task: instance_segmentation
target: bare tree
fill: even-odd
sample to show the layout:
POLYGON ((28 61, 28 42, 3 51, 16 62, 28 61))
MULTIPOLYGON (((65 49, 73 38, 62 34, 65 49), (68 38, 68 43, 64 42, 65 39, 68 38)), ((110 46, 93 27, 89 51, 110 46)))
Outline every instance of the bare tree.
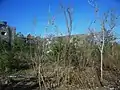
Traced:
POLYGON ((98 14, 99 10, 96 2, 94 1, 96 0, 88 0, 88 3, 93 7, 95 11, 95 15, 96 17, 99 21, 101 25, 101 29, 99 33, 96 33, 91 31, 92 30, 90 28, 93 23, 96 23, 97 20, 93 20, 90 25, 88 29, 93 33, 93 35, 95 39, 97 42, 96 42, 100 51, 101 66, 100 67, 101 73, 100 77, 101 75, 100 79, 102 83, 103 79, 103 54, 106 41, 106 40, 109 38, 105 36, 109 36, 105 34, 111 34, 111 33, 117 25, 116 23, 118 22, 116 22, 119 16, 115 15, 116 14, 112 11, 114 10, 111 10, 106 13, 105 12, 102 18, 101 17, 100 18, 98 14), (108 25, 109 27, 109 29, 105 27, 108 25), (109 33, 105 33, 108 32, 109 31, 109 33))
MULTIPOLYGON (((66 36, 67 40, 67 43, 65 44, 65 48, 64 51, 65 49, 64 63, 66 67, 66 63, 68 66, 69 68, 67 70, 67 79, 69 82, 70 78, 70 74, 69 76, 71 63, 70 54, 70 42, 72 27, 73 22, 72 15, 72 9, 69 7, 65 8, 67 7, 64 7, 62 4, 60 5, 63 11, 63 12, 65 19, 67 30, 68 35, 66 36), (66 62, 67 59, 67 63, 66 62)), ((69 89, 69 88, 68 87, 68 89, 69 89)))
MULTIPOLYGON (((72 9, 69 7, 65 8, 67 7, 64 7, 62 4, 60 5, 63 11, 65 19, 67 30, 68 34, 66 38, 67 38, 67 45, 65 51, 66 49, 67 56, 67 60, 70 60, 68 59, 69 53, 69 44, 71 35, 72 27, 72 21, 73 23, 72 14, 72 9)), ((69 62, 70 64, 70 61, 69 62)))

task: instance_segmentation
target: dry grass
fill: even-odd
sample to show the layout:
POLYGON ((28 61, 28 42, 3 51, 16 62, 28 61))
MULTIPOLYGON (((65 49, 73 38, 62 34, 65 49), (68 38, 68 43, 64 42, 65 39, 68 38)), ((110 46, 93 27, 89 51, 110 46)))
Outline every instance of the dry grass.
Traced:
POLYGON ((53 65, 48 66, 43 66, 43 72, 42 72, 44 77, 44 81, 47 88, 55 88, 55 90, 57 90, 58 88, 58 90, 63 87, 64 87, 64 89, 65 90, 65 88, 70 90, 75 90, 71 88, 81 89, 79 88, 84 89, 89 88, 89 89, 91 88, 92 89, 96 87, 101 87, 100 81, 99 81, 97 73, 95 69, 91 67, 87 67, 85 70, 75 69, 72 67, 68 68, 70 67, 59 67, 61 66, 56 67, 53 65), (69 70, 69 74, 68 72, 69 70))
MULTIPOLYGON (((107 74, 104 73, 106 72, 103 72, 103 76, 104 78, 102 84, 101 84, 99 76, 100 76, 100 71, 99 52, 96 53, 96 51, 88 45, 82 46, 77 45, 77 49, 71 49, 74 47, 70 45, 70 47, 69 47, 71 54, 70 52, 68 56, 67 54, 69 53, 64 51, 68 49, 65 46, 63 50, 62 48, 54 57, 54 54, 47 54, 47 57, 45 51, 46 50, 49 48, 45 46, 45 43, 40 43, 43 45, 38 45, 37 48, 38 48, 35 52, 35 57, 33 57, 31 58, 33 63, 34 70, 36 74, 34 75, 37 75, 40 87, 45 87, 46 89, 47 90, 49 87, 49 89, 62 90, 87 90, 87 88, 93 90, 101 90, 102 87, 102 90, 104 85, 106 86, 111 83, 107 83, 110 79, 111 78, 107 79, 106 80, 107 74), (67 60, 65 59, 71 59, 67 61, 71 61, 73 62, 70 62, 64 63, 64 59, 66 62, 67 60), (73 59, 77 60, 79 62, 74 65, 75 61, 73 59), (95 58, 94 56, 93 58, 91 54, 94 52, 95 54, 95 58), (77 59, 73 58, 74 55, 77 59), (59 53, 60 51, 61 53, 61 54, 59 53), (87 47, 88 46, 90 47, 87 47), (97 69, 99 70, 96 70, 97 69)), ((113 55, 110 61, 108 58, 110 59, 111 58, 106 56, 103 63, 104 63, 104 69, 108 66, 112 68, 113 68, 114 65, 119 65, 112 62, 114 58, 113 55)), ((114 74, 110 73, 109 76, 110 76, 111 74, 112 78, 117 78, 119 79, 117 75, 114 77, 114 74)), ((105 53, 106 55, 110 53, 109 51, 109 53, 105 53)), ((112 79, 114 81, 117 79, 112 79)), ((118 59, 117 62, 119 62, 118 59)), ((66 44, 65 42, 64 44, 66 44)), ((52 48, 52 45, 51 46, 52 48)))

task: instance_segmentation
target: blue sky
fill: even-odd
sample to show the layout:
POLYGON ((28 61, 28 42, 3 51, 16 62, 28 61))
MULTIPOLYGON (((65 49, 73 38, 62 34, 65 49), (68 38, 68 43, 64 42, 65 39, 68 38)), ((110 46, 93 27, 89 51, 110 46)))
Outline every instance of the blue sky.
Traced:
MULTIPOLYGON (((49 12, 49 5, 50 7, 50 14, 55 17, 55 23, 58 27, 59 32, 66 34, 67 33, 64 16, 59 4, 60 4, 61 1, 65 6, 69 6, 73 8, 73 29, 72 34, 85 33, 89 32, 88 31, 87 29, 90 23, 94 18, 95 20, 94 13, 94 9, 88 4, 88 0, 0 0, 0 20, 4 20, 7 21, 9 25, 16 27, 17 30, 15 31, 23 33, 25 35, 29 34, 27 33, 41 35, 45 35, 45 33, 50 34, 48 33, 52 33, 56 32, 52 29, 54 27, 50 26, 49 27, 47 33, 45 30, 46 25, 48 25, 48 21, 49 15, 48 10, 49 12), (32 23, 36 20, 36 24, 32 23)), ((109 9, 111 8, 115 8, 118 12, 119 15, 120 13, 120 0, 97 0, 98 5, 100 8, 100 15, 105 12, 109 9)), ((98 28, 99 28, 99 25, 98 24, 94 25, 98 28)), ((119 33, 119 30, 118 29, 115 31, 119 33)))

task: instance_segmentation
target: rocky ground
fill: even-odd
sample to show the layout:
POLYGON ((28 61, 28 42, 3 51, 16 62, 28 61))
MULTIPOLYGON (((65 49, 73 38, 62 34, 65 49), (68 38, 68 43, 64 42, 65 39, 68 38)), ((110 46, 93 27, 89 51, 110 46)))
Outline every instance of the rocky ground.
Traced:
MULTIPOLYGON (((96 87, 93 89, 77 89, 79 88, 75 89, 75 88, 71 86, 69 86, 73 88, 65 89, 65 88, 63 84, 59 85, 60 86, 54 85, 52 83, 51 87, 47 88, 44 88, 44 86, 41 86, 41 89, 39 87, 38 78, 34 76, 36 75, 26 73, 24 72, 15 74, 7 75, 1 75, 0 78, 0 90, 46 90, 46 89, 49 90, 120 90, 120 74, 118 73, 114 73, 117 71, 112 72, 104 71, 104 77, 105 79, 103 83, 104 86, 102 87, 96 87)), ((43 82, 41 82, 41 85, 43 85, 43 82)), ((31 72, 30 70, 29 72, 31 72)))
POLYGON ((37 86, 38 87, 39 86, 37 82, 35 77, 28 77, 30 78, 20 76, 16 77, 17 76, 11 76, 7 77, 1 77, 0 81, 1 79, 0 86, 0 90, 38 90, 37 86))

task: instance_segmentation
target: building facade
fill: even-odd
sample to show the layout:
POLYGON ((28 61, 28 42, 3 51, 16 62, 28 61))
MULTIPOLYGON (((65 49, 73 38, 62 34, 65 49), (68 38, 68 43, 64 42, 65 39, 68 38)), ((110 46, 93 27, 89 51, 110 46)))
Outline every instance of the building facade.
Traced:
POLYGON ((1 22, 0 23, 0 41, 5 41, 9 43, 11 45, 12 45, 14 40, 16 29, 16 28, 8 26, 7 24, 8 23, 3 21, 1 22))

